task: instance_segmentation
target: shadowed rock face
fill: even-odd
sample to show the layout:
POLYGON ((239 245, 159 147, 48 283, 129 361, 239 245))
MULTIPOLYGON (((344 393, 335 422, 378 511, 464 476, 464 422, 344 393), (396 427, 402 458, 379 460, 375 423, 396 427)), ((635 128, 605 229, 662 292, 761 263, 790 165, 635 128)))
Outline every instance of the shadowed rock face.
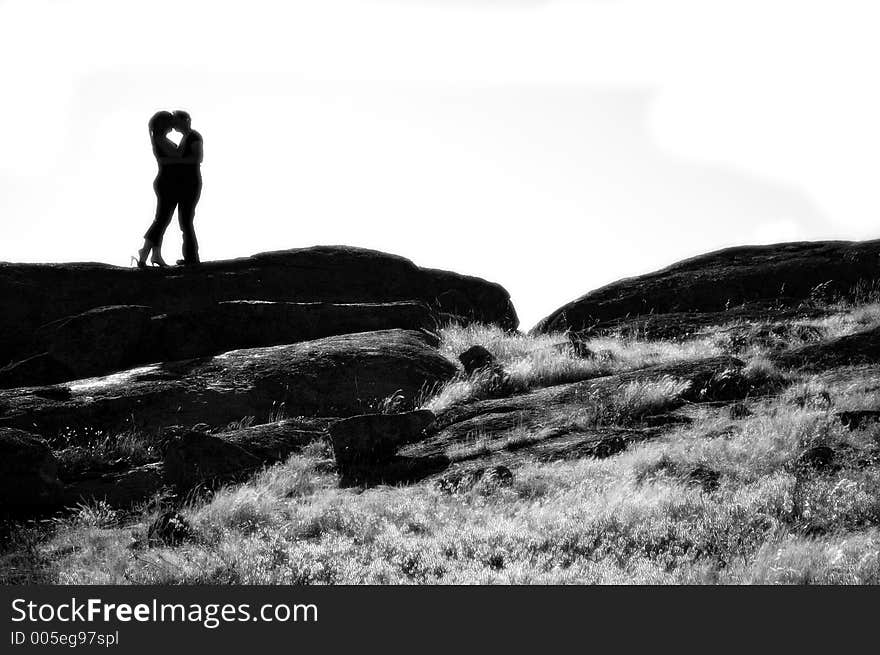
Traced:
POLYGON ((538 323, 532 331, 537 334, 569 330, 585 330, 603 322, 622 321, 644 315, 696 312, 719 312, 742 305, 779 309, 797 307, 806 301, 846 294, 861 280, 874 280, 880 276, 880 240, 862 242, 806 242, 730 248, 683 261, 651 274, 620 280, 590 293, 562 307, 538 323))
POLYGON ((518 321, 508 293, 499 284, 450 272, 421 268, 404 258, 369 250, 346 247, 319 247, 258 254, 252 257, 206 263, 198 267, 138 270, 91 263, 49 264, 22 264, 0 263, 0 295, 5 307, 0 319, 0 364, 22 359, 35 331, 48 323, 101 307, 120 305, 147 305, 158 313, 188 312, 231 300, 260 300, 282 302, 381 303, 399 300, 422 301, 442 313, 516 329, 518 321))
POLYGON ((0 515, 17 510, 51 506, 59 501, 62 489, 57 473, 57 462, 47 443, 42 439, 23 431, 15 429, 0 428, 0 515))
POLYGON ((180 490, 189 489, 201 484, 211 485, 237 479, 244 474, 251 473, 264 465, 278 462, 312 442, 325 438, 327 428, 335 419, 317 420, 289 419, 211 435, 192 431, 171 437, 164 445, 163 466, 165 482, 180 490))
POLYGON ((159 361, 174 361, 217 354, 235 349, 287 344, 343 334, 396 328, 414 330, 435 328, 435 318, 426 304, 414 302, 340 304, 326 303, 294 303, 259 301, 227 301, 191 311, 159 315, 150 307, 125 305, 99 308, 47 324, 35 332, 32 349, 40 353, 0 369, 0 388, 43 385, 100 375, 159 361))
POLYGON ((220 484, 240 480, 267 465, 283 460, 312 442, 326 438, 326 427, 338 419, 321 418, 317 419, 290 419, 210 434, 202 431, 175 426, 163 431, 159 441, 163 460, 132 467, 119 459, 106 467, 61 472, 59 476, 64 484, 62 504, 68 507, 102 500, 113 507, 129 507, 164 492, 185 491, 198 487, 210 489, 220 484))
POLYGON ((158 493, 166 485, 162 463, 155 462, 124 470, 75 480, 65 485, 62 497, 62 506, 71 507, 81 503, 105 502, 112 507, 127 507, 146 500, 158 493))
POLYGON ((280 409, 292 416, 348 416, 374 411, 382 400, 394 394, 402 395, 404 407, 413 408, 425 392, 453 377, 457 368, 432 347, 430 337, 415 331, 388 330, 338 336, 290 345, 231 351, 215 357, 152 365, 118 374, 47 387, 24 388, 0 392, 0 426, 24 427, 49 437, 69 427, 85 426, 108 430, 128 425, 145 426, 153 431, 170 425, 193 425, 201 422, 218 427, 250 415, 263 422, 280 409))
POLYGON ((880 363, 880 329, 873 329, 802 347, 777 355, 774 360, 778 366, 802 369, 806 371, 817 372, 841 367, 880 363))
POLYGON ((422 439, 425 431, 434 419, 434 414, 426 409, 398 414, 376 414, 364 415, 343 419, 330 426, 329 432, 337 465, 340 469, 349 470, 364 467, 368 468, 392 458, 400 446, 422 439))

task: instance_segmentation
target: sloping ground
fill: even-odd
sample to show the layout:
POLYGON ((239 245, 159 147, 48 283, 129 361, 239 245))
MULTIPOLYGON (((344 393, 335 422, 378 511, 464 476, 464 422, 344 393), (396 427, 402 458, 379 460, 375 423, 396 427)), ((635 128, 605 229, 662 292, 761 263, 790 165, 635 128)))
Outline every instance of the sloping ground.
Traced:
MULTIPOLYGON (((413 331, 370 332, 171 363, 76 383, 0 392, 0 422, 51 437, 78 419, 107 429, 141 415, 148 430, 168 427, 149 454, 127 469, 115 462, 76 464, 89 455, 72 446, 58 456, 66 503, 85 498, 122 504, 172 484, 187 497, 154 497, 155 507, 134 518, 99 503, 77 510, 42 552, 57 560, 53 579, 68 582, 486 582, 630 581, 683 582, 844 580, 880 582, 880 544, 880 451, 875 433, 880 425, 880 308, 821 304, 871 273, 872 244, 799 244, 716 253, 644 278, 646 290, 678 299, 618 336, 575 335, 569 344, 555 337, 528 338, 499 330, 444 329, 440 355, 430 334, 413 331), (156 541, 149 523, 172 511, 193 525, 186 540, 156 541), (466 376, 454 359, 477 343, 487 351, 478 370, 466 376), (837 281, 788 285, 786 276, 821 277, 823 264, 837 281), (716 306, 707 288, 739 298, 740 307, 716 306), (764 275, 787 285, 777 303, 764 275), (429 398, 438 385, 469 388, 429 398), (281 404, 288 415, 310 416, 277 421, 281 404), (646 342, 661 335, 676 342, 646 342), (132 540, 140 555, 130 558, 132 540)), ((43 443, 17 435, 14 441, 48 472, 52 468, 43 443)))
POLYGON ((505 417, 505 430, 520 425, 525 427, 549 425, 553 417, 568 414, 579 409, 608 405, 615 393, 628 384, 653 382, 666 379, 681 380, 686 386, 680 399, 693 401, 732 400, 749 392, 748 386, 736 387, 733 383, 724 388, 718 380, 730 379, 742 382, 743 363, 735 358, 723 356, 698 361, 656 366, 569 384, 554 386, 510 398, 483 400, 460 407, 454 407, 439 415, 435 424, 442 431, 448 431, 448 435, 483 432, 482 419, 488 416, 505 417))
MULTIPOLYGON (((150 542, 146 536, 157 511, 130 520, 101 507, 82 509, 39 552, 48 559, 48 579, 65 582, 240 583, 528 582, 877 582, 880 520, 877 431, 880 412, 871 411, 880 395, 880 330, 872 326, 850 337, 820 338, 816 344, 767 354, 759 365, 723 355, 626 371, 506 397, 466 403, 440 411, 430 430, 378 467, 372 477, 351 478, 332 463, 320 425, 274 424, 196 437, 175 463, 184 480, 207 451, 212 470, 237 482, 193 503, 160 505, 177 509, 195 534, 178 543, 150 542), (279 464, 253 475, 262 462, 252 454, 264 446, 279 464), (223 466, 236 460, 254 477, 236 477, 223 466), (139 557, 129 556, 133 541, 139 557)), ((131 481, 145 480, 157 470, 144 466, 131 481)))
POLYGON ((51 386, 0 391, 0 425, 31 430, 44 437, 51 437, 75 427, 109 430, 142 426, 154 432, 168 426, 202 423, 217 427, 248 416, 257 416, 259 422, 266 422, 272 412, 284 411, 291 416, 343 416, 377 410, 380 401, 399 394, 401 407, 416 405, 431 389, 449 379, 456 372, 453 364, 438 354, 429 337, 419 332, 391 330, 346 335, 289 345, 231 351, 212 358, 158 364, 118 374, 51 386))
MULTIPOLYGON (((821 379, 856 388, 863 384, 863 391, 880 390, 875 371, 880 362, 880 327, 769 355, 775 366, 789 373, 789 379, 775 371, 749 371, 742 361, 728 356, 650 367, 575 383, 550 387, 515 397, 479 401, 447 410, 436 418, 433 435, 399 452, 410 461, 396 461, 394 472, 405 477, 406 465, 417 467, 420 460, 431 460, 426 473, 442 479, 460 477, 498 465, 515 468, 529 461, 548 461, 584 457, 605 457, 619 453, 632 444, 657 438, 692 420, 681 407, 697 403, 723 407, 782 391, 795 377, 822 372, 821 379), (665 401, 637 406, 644 400, 637 395, 655 383, 682 383, 677 392, 665 401), (620 407, 621 393, 629 388, 636 390, 634 402, 620 407)), ((880 409, 840 412, 840 420, 847 425, 860 426, 880 421, 880 409)))
POLYGON ((848 295, 857 283, 876 279, 880 253, 880 241, 851 242, 828 241, 790 243, 762 246, 734 247, 688 259, 651 274, 620 280, 594 291, 560 308, 538 323, 533 329, 535 334, 573 330, 584 330, 612 322, 625 322, 635 317, 650 315, 720 312, 743 305, 754 306, 758 314, 766 314, 768 309, 792 309, 812 300, 824 301, 836 295, 848 295))
POLYGON ((819 319, 832 313, 827 309, 806 306, 794 309, 779 309, 768 305, 762 306, 758 305, 732 308, 727 311, 701 312, 697 311, 658 313, 636 316, 629 316, 600 322, 585 330, 571 332, 576 338, 583 339, 593 336, 618 334, 648 340, 673 340, 677 341, 691 339, 707 334, 717 334, 721 331, 735 330, 740 326, 763 324, 777 325, 789 329, 797 322, 819 319))
POLYGON ((137 270, 92 263, 48 264, 24 264, 0 263, 0 294, 5 308, 0 317, 0 365, 23 359, 32 351, 31 338, 35 331, 48 323, 101 307, 143 304, 159 313, 196 311, 222 301, 257 300, 284 302, 383 303, 393 301, 420 301, 443 313, 465 320, 477 320, 515 329, 518 321, 508 293, 498 284, 451 272, 420 268, 407 259, 381 252, 341 246, 330 246, 265 253, 236 260, 207 262, 198 267, 137 270))

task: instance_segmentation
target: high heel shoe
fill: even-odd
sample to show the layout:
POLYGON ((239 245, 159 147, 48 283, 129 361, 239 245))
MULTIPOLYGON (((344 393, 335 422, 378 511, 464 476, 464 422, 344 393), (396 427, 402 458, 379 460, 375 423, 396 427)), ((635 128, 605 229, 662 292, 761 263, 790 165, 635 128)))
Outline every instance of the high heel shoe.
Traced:
POLYGON ((156 266, 160 268, 164 268, 168 267, 168 264, 162 259, 158 259, 153 256, 150 261, 151 265, 156 266))
POLYGON ((138 258, 131 256, 131 261, 133 265, 135 265, 139 268, 146 268, 146 263, 138 258))

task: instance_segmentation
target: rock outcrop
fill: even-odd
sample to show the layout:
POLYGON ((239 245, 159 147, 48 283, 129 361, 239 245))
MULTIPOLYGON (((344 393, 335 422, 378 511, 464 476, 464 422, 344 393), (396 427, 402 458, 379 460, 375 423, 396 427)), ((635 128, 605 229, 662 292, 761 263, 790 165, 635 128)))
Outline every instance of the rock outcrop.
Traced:
POLYGON ((115 472, 108 472, 101 475, 85 476, 65 483, 63 491, 63 505, 67 507, 98 502, 103 502, 114 508, 125 508, 145 501, 157 494, 166 486, 163 466, 159 461, 115 472))
POLYGON ((0 320, 0 365, 19 361, 37 352, 29 352, 34 333, 51 322, 76 316, 99 307, 143 305, 160 314, 190 312, 211 307, 222 301, 257 300, 280 302, 383 303, 394 301, 421 301, 442 314, 514 328, 519 324, 508 293, 499 284, 450 272, 421 268, 405 258, 365 249, 329 246, 264 253, 236 260, 207 262, 195 268, 129 269, 93 263, 49 264, 24 264, 0 263, 0 293, 5 305, 0 320))
POLYGON ((243 479, 264 467, 283 460, 310 444, 327 438, 327 427, 338 419, 288 419, 262 424, 210 433, 203 431, 204 426, 189 428, 174 426, 164 430, 156 442, 162 454, 160 460, 138 465, 128 464, 120 459, 98 469, 61 470, 59 475, 62 484, 61 505, 70 507, 85 503, 103 502, 115 508, 127 508, 154 498, 183 497, 194 488, 211 489, 221 484, 243 479))
POLYGON ((31 434, 18 429, 0 428, 0 515, 12 512, 38 510, 56 505, 61 500, 62 486, 58 476, 57 462, 46 441, 31 434))
POLYGON ((164 444, 164 478, 167 484, 181 490, 190 489, 202 484, 211 485, 237 479, 266 465, 281 461, 311 443, 326 437, 326 428, 334 420, 303 420, 289 419, 241 429, 213 434, 190 431, 175 435, 164 444))
POLYGON ((57 385, 0 391, 0 426, 26 428, 48 437, 78 426, 107 430, 138 426, 155 431, 171 425, 193 425, 202 422, 216 428, 252 415, 261 423, 282 411, 291 416, 349 416, 372 411, 389 396, 401 397, 403 405, 412 408, 431 390, 454 376, 457 368, 432 347, 432 337, 416 331, 388 330, 337 336, 295 344, 232 351, 210 358, 156 364, 117 374, 57 385))
POLYGON ((629 321, 640 316, 698 312, 719 312, 745 305, 758 310, 795 308, 802 305, 848 295, 859 282, 876 280, 880 251, 880 240, 861 242, 832 241, 788 243, 764 246, 735 247, 688 259, 656 272, 615 282, 592 292, 558 309, 535 326, 533 334, 589 329, 604 323, 629 321))
MULTIPOLYGON (((517 466, 527 459, 548 461, 581 457, 607 457, 622 451, 630 444, 657 437, 665 432, 671 424, 686 422, 684 418, 669 413, 688 401, 713 401, 740 398, 757 391, 743 376, 744 362, 730 357, 715 357, 709 359, 657 366, 537 390, 517 396, 479 401, 452 407, 437 415, 429 429, 420 434, 410 433, 407 439, 410 443, 385 449, 378 458, 369 459, 373 467, 341 466, 342 483, 369 484, 412 482, 435 476, 442 487, 442 480, 466 477, 489 466, 517 466), (650 410, 632 425, 603 424, 603 414, 623 386, 661 381, 669 378, 688 382, 687 386, 676 400, 660 410, 650 410), (651 411, 663 412, 655 416, 651 411)), ((340 421, 330 428, 331 435, 344 425, 340 421)))
POLYGON ((373 414, 351 417, 339 421, 330 426, 329 432, 337 465, 344 473, 356 472, 360 469, 369 468, 392 459, 400 447, 424 439, 426 430, 434 421, 434 414, 427 409, 397 414, 373 414))
POLYGON ((554 386, 507 398, 489 399, 451 407, 437 417, 435 422, 436 434, 408 451, 412 454, 435 454, 452 444, 465 441, 471 437, 487 437, 519 428, 552 429, 559 423, 559 416, 564 421, 581 412, 588 416, 587 412, 591 407, 600 409, 617 394, 622 386, 632 383, 648 383, 670 378, 687 382, 689 387, 680 395, 681 401, 706 401, 729 400, 744 396, 750 391, 742 377, 743 362, 735 358, 722 356, 701 360, 663 365, 554 386))
POLYGON ((880 363, 880 327, 818 343, 808 345, 778 354, 774 359, 777 365, 817 372, 840 367, 880 363))
POLYGON ((458 358, 464 369, 465 375, 470 376, 474 375, 477 371, 484 371, 493 369, 496 365, 496 359, 485 347, 478 345, 473 345, 465 351, 459 354, 458 358))
POLYGON ((59 382, 102 375, 154 362, 173 361, 202 357, 237 349, 296 343, 336 335, 389 329, 428 330, 436 327, 435 317, 426 304, 417 302, 337 304, 329 303, 292 303, 261 301, 227 301, 213 304, 197 310, 160 315, 151 307, 126 305, 99 308, 47 324, 36 331, 31 348, 42 353, 0 369, 0 388, 54 384, 59 382))

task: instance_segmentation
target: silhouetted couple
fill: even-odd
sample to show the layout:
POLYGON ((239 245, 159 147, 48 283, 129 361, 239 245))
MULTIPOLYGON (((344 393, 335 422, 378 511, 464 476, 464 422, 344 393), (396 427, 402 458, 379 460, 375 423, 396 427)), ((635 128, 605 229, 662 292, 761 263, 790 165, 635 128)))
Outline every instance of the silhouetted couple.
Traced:
POLYGON ((183 258, 176 263, 183 265, 194 265, 199 263, 198 245, 193 225, 195 210, 200 196, 202 185, 200 166, 203 156, 202 136, 191 128, 191 118, 187 112, 178 110, 173 113, 162 111, 156 113, 148 123, 153 152, 160 168, 153 185, 157 198, 155 219, 144 236, 144 246, 138 251, 137 266, 142 268, 146 266, 148 255, 152 264, 162 267, 167 265, 162 257, 161 248, 164 235, 176 207, 183 238, 183 258), (167 137, 174 128, 183 135, 178 146, 167 137))

